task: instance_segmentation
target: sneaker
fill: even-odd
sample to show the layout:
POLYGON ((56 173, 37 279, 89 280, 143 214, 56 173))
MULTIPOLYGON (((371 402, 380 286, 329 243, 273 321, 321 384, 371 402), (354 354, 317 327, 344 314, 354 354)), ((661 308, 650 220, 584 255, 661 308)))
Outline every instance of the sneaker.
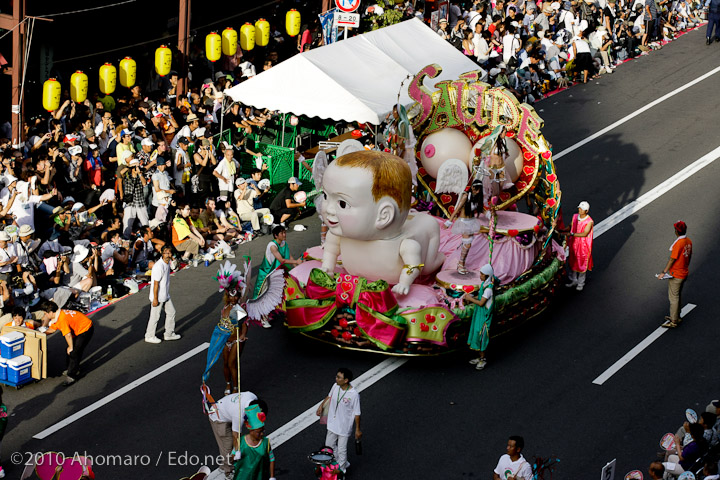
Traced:
POLYGON ((482 370, 486 367, 487 363, 488 362, 484 359, 481 359, 476 365, 475 369, 478 370, 482 370))
POLYGON ((236 257, 235 253, 231 252, 227 253, 225 255, 226 258, 230 258, 231 259, 236 258, 236 257))
POLYGON ((0 478, 4 478, 5 476, 5 472, 3 468, 1 466, 0 469, 0 478))
POLYGON ((152 337, 147 337, 145 338, 145 342, 153 344, 157 344, 161 343, 161 341, 158 337, 154 336, 152 337))
POLYGON ((72 377, 68 376, 66 377, 66 381, 61 384, 65 387, 72 385, 78 381, 72 377))
POLYGON ((565 287, 569 288, 574 287, 578 284, 575 282, 571 282, 573 281, 567 283, 566 282, 565 287))
POLYGON ((181 339, 181 335, 174 333, 173 333, 169 335, 168 334, 164 335, 164 340, 168 341, 172 341, 181 339))
POLYGON ((469 364, 473 365, 477 365, 481 360, 480 358, 474 358, 469 361, 469 364))
POLYGON ((584 285, 577 285, 576 288, 577 291, 582 291, 584 289, 584 285))
POLYGON ((268 329, 272 327, 270 323, 269 323, 267 319, 263 318, 261 318, 261 323, 262 327, 268 329))

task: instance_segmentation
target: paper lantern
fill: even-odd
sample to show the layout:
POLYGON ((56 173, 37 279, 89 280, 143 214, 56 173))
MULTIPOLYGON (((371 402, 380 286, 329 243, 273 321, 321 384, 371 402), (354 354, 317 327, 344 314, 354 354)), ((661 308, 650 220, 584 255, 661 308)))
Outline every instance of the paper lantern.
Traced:
POLYGON ((248 51, 252 50, 255 45, 255 27, 249 23, 245 23, 240 30, 240 44, 242 49, 248 51))
POLYGON ((301 15, 296 9, 292 9, 286 13, 286 31, 289 36, 293 37, 299 34, 301 25, 301 15))
POLYGON ((222 40, 219 34, 212 32, 206 36, 206 56, 209 61, 215 62, 221 58, 222 50, 222 40))
POLYGON ((88 89, 88 84, 89 84, 87 75, 79 70, 72 74, 70 81, 70 94, 73 101, 77 103, 81 103, 85 101, 87 97, 88 89))
POLYGON ((171 69, 172 59, 172 53, 170 49, 164 45, 162 45, 156 49, 155 56, 155 69, 156 73, 162 77, 168 75, 171 69))
POLYGON ((106 63, 100 67, 99 72, 99 86, 100 90, 103 94, 108 95, 114 92, 116 87, 117 73, 116 67, 108 63, 106 63))
POLYGON ((43 107, 48 111, 53 111, 58 109, 59 107, 61 92, 61 85, 55 78, 51 78, 44 82, 43 87, 42 101, 43 107))
POLYGON ((130 57, 126 57, 119 62, 120 73, 120 83, 123 87, 130 88, 134 86, 136 81, 136 61, 130 57))
POLYGON ((255 24, 255 43, 259 46, 264 47, 268 45, 270 37, 270 23, 261 17, 255 24))
POLYGON ((236 30, 230 27, 228 27, 223 31, 222 36, 222 52, 224 55, 231 56, 236 54, 237 50, 237 39, 238 35, 236 30))

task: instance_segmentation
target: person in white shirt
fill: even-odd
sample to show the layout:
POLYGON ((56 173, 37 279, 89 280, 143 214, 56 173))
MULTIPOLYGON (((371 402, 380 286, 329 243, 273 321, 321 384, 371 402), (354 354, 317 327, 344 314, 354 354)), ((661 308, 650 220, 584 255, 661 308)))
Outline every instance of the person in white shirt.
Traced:
POLYGON ((252 392, 246 391, 246 392, 230 394, 225 396, 215 403, 215 410, 207 414, 223 461, 219 467, 227 476, 233 473, 233 460, 231 457, 233 446, 238 445, 238 438, 242 423, 240 420, 240 411, 244 412, 247 407, 252 403, 258 400, 257 396, 252 392))
POLYGON ((353 431, 353 424, 355 428, 355 440, 360 442, 362 435, 360 428, 360 417, 361 413, 359 392, 350 384, 354 375, 348 368, 339 368, 335 378, 335 383, 329 393, 316 412, 318 416, 322 415, 324 407, 328 405, 327 432, 325 445, 331 447, 335 453, 336 459, 341 470, 345 473, 350 464, 347 460, 347 446, 348 440, 353 431))
POLYGON ((186 138, 190 139, 194 132, 198 129, 199 125, 199 118, 195 113, 190 113, 186 119, 187 124, 182 127, 176 134, 171 142, 170 147, 175 150, 178 146, 178 142, 180 138, 186 138))
POLYGON ((164 308, 166 316, 164 337, 165 341, 178 340, 182 337, 174 332, 176 312, 170 296, 169 286, 170 278, 170 263, 172 259, 172 248, 169 244, 162 248, 162 261, 156 262, 152 269, 151 280, 151 285, 149 297, 151 304, 150 318, 146 329, 145 338, 145 342, 155 344, 161 343, 161 341, 156 335, 156 331, 161 312, 164 308))
POLYGON ((524 447, 524 440, 522 436, 511 436, 508 440, 506 448, 507 453, 501 456, 494 471, 493 480, 531 480, 533 476, 531 465, 526 460, 521 453, 524 447))
POLYGON ((254 209, 254 200, 257 196, 256 190, 248 187, 246 180, 241 177, 236 180, 236 189, 234 193, 236 204, 236 211, 241 221, 250 221, 254 232, 260 231, 260 224, 259 219, 271 211, 267 208, 254 209))
POLYGON ((0 279, 7 281, 9 276, 13 271, 18 260, 17 252, 14 243, 12 242, 9 234, 3 230, 4 231, 0 231, 0 279))
POLYGON ((517 52, 520 50, 521 46, 520 41, 515 35, 516 30, 514 26, 512 25, 507 27, 507 33, 503 36, 502 40, 503 44, 503 63, 508 64, 511 58, 515 57, 517 52))
POLYGON ((212 174, 218 179, 218 182, 220 195, 231 199, 234 188, 235 176, 239 169, 239 164, 233 157, 233 149, 231 145, 223 144, 221 148, 224 148, 224 155, 223 159, 219 161, 212 174))

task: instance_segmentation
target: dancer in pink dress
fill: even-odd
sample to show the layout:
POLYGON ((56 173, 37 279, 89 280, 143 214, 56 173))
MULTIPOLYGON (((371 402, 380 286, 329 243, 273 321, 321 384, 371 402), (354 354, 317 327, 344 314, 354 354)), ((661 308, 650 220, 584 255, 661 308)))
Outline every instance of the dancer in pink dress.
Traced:
POLYGON ((593 230, 594 223, 588 212, 590 207, 588 202, 582 201, 578 206, 578 213, 573 216, 571 230, 568 234, 568 246, 569 250, 568 267, 568 276, 569 282, 565 286, 570 287, 575 286, 578 291, 582 291, 584 287, 587 272, 592 270, 593 265, 592 256, 593 230))

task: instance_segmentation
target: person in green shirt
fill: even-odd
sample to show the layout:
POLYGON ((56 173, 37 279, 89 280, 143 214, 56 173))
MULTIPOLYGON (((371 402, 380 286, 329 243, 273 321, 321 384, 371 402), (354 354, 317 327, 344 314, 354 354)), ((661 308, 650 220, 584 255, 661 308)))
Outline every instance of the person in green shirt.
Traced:
POLYGON ((234 467, 234 480, 275 480, 274 473, 274 466, 275 458, 268 438, 264 437, 265 415, 258 405, 251 405, 244 410, 246 419, 245 425, 249 432, 239 439, 239 445, 235 453, 239 453, 239 457, 236 461, 234 467))

